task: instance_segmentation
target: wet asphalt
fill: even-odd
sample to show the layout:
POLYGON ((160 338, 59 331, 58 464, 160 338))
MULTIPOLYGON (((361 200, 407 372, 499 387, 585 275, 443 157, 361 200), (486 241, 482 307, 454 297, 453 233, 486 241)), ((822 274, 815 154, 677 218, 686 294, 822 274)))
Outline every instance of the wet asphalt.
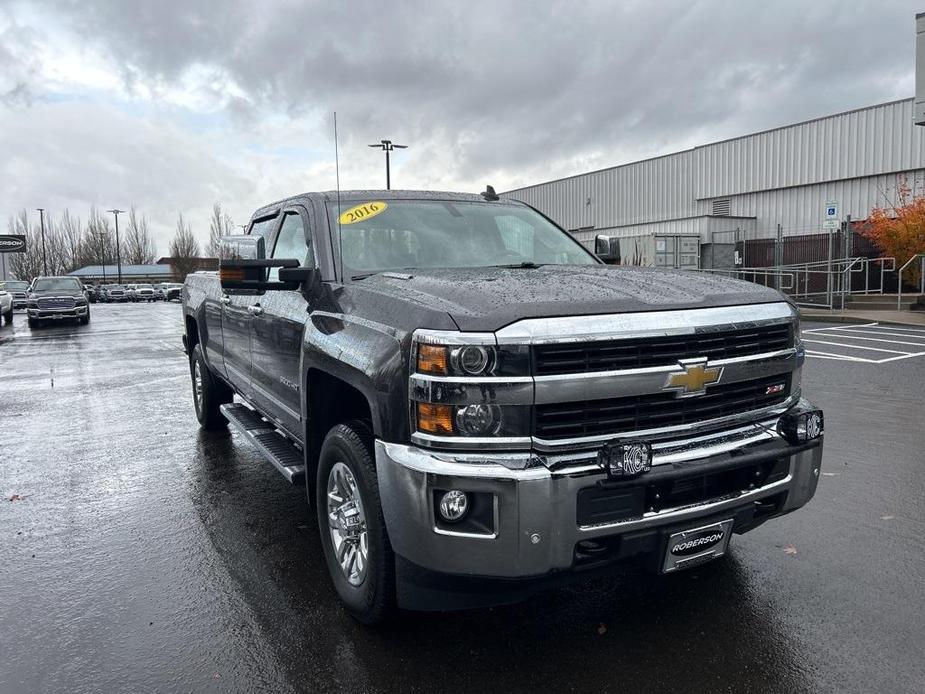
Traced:
POLYGON ((374 632, 344 615, 328 582, 314 521, 307 510, 303 488, 291 487, 236 435, 199 431, 192 409, 188 369, 180 346, 181 310, 177 304, 94 305, 90 326, 61 325, 30 331, 21 312, 0 336, 0 692, 232 691, 401 692, 853 691, 922 692, 925 686, 925 356, 881 364, 810 358, 804 371, 804 392, 826 410, 826 451, 818 493, 808 507, 735 539, 729 559, 662 579, 631 571, 617 577, 545 593, 517 606, 450 614, 405 614, 393 626, 374 632))

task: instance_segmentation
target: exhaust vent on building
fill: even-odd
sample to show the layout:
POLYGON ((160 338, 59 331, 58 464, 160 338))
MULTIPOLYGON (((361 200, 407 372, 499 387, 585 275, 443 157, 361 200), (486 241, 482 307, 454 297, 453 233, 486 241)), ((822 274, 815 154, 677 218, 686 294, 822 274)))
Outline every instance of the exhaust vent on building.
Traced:
POLYGON ((730 199, 716 199, 712 201, 712 215, 717 216, 730 216, 730 199))

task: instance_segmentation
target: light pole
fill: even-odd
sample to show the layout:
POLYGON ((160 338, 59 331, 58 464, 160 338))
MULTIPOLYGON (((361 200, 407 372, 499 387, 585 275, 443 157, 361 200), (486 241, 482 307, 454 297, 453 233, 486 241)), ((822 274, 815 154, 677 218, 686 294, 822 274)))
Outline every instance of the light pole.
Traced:
POLYGON ((380 148, 385 152, 386 172, 386 189, 390 191, 390 152, 396 149, 403 149, 409 147, 406 145, 395 144, 390 140, 383 139, 380 143, 367 145, 372 148, 380 148))
POLYGON ((44 216, 44 208, 36 208, 40 213, 40 222, 42 246, 43 264, 43 273, 46 277, 48 275, 47 266, 46 250, 45 239, 44 216))
POLYGON ((106 259, 105 250, 105 237, 102 231, 100 232, 101 252, 101 257, 102 279, 104 285, 106 283, 105 264, 106 259))
POLYGON ((115 228, 117 252, 117 262, 118 284, 122 285, 121 268, 121 259, 119 233, 118 215, 125 212, 124 210, 112 209, 107 211, 114 214, 115 222, 115 228))

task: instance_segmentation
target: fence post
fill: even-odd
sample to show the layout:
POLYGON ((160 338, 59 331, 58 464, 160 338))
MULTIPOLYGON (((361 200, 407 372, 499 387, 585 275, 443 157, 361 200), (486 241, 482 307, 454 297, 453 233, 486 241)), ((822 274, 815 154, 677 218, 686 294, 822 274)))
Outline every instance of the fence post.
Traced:
POLYGON ((830 310, 834 309, 833 294, 833 280, 832 271, 834 232, 831 228, 828 232, 828 245, 826 283, 827 284, 826 291, 827 303, 830 310))
POLYGON ((780 292, 781 286, 780 268, 783 264, 782 226, 779 222, 777 225, 777 231, 775 249, 775 266, 777 266, 778 275, 776 275, 775 288, 780 292))

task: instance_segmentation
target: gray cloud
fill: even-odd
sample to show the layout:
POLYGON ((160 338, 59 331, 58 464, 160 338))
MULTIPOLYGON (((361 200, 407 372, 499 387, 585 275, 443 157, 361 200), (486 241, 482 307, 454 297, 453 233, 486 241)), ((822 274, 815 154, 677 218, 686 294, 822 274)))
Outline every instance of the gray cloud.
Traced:
MULTIPOLYGON (((226 139, 198 143, 200 160, 228 158, 219 149, 281 137, 266 124, 279 118, 302 127, 300 140, 288 143, 324 157, 330 148, 330 112, 337 109, 341 126, 342 180, 356 187, 381 184, 381 162, 364 144, 388 136, 414 145, 395 159, 396 181, 407 186, 481 188, 486 180, 505 188, 663 153, 698 143, 909 95, 913 67, 914 7, 899 1, 844 3, 832 1, 763 3, 726 2, 468 2, 464 3, 286 2, 223 0, 143 2, 50 0, 31 6, 109 58, 120 70, 128 95, 144 87, 159 89, 183 83, 194 70, 212 71, 214 81, 197 87, 200 96, 216 105, 231 125, 226 139)), ((256 158, 247 171, 193 166, 189 175, 204 176, 178 197, 168 166, 147 176, 148 198, 163 194, 173 205, 227 184, 240 195, 241 176, 259 176, 250 189, 273 196, 292 193, 285 185, 329 187, 329 166, 299 174, 279 170, 288 160, 256 158)), ((183 139, 164 134, 177 161, 186 161, 183 139)), ((21 80, 12 88, 30 90, 28 69, 20 67, 21 80)), ((9 38, 0 36, 0 66, 9 49, 9 38)))

